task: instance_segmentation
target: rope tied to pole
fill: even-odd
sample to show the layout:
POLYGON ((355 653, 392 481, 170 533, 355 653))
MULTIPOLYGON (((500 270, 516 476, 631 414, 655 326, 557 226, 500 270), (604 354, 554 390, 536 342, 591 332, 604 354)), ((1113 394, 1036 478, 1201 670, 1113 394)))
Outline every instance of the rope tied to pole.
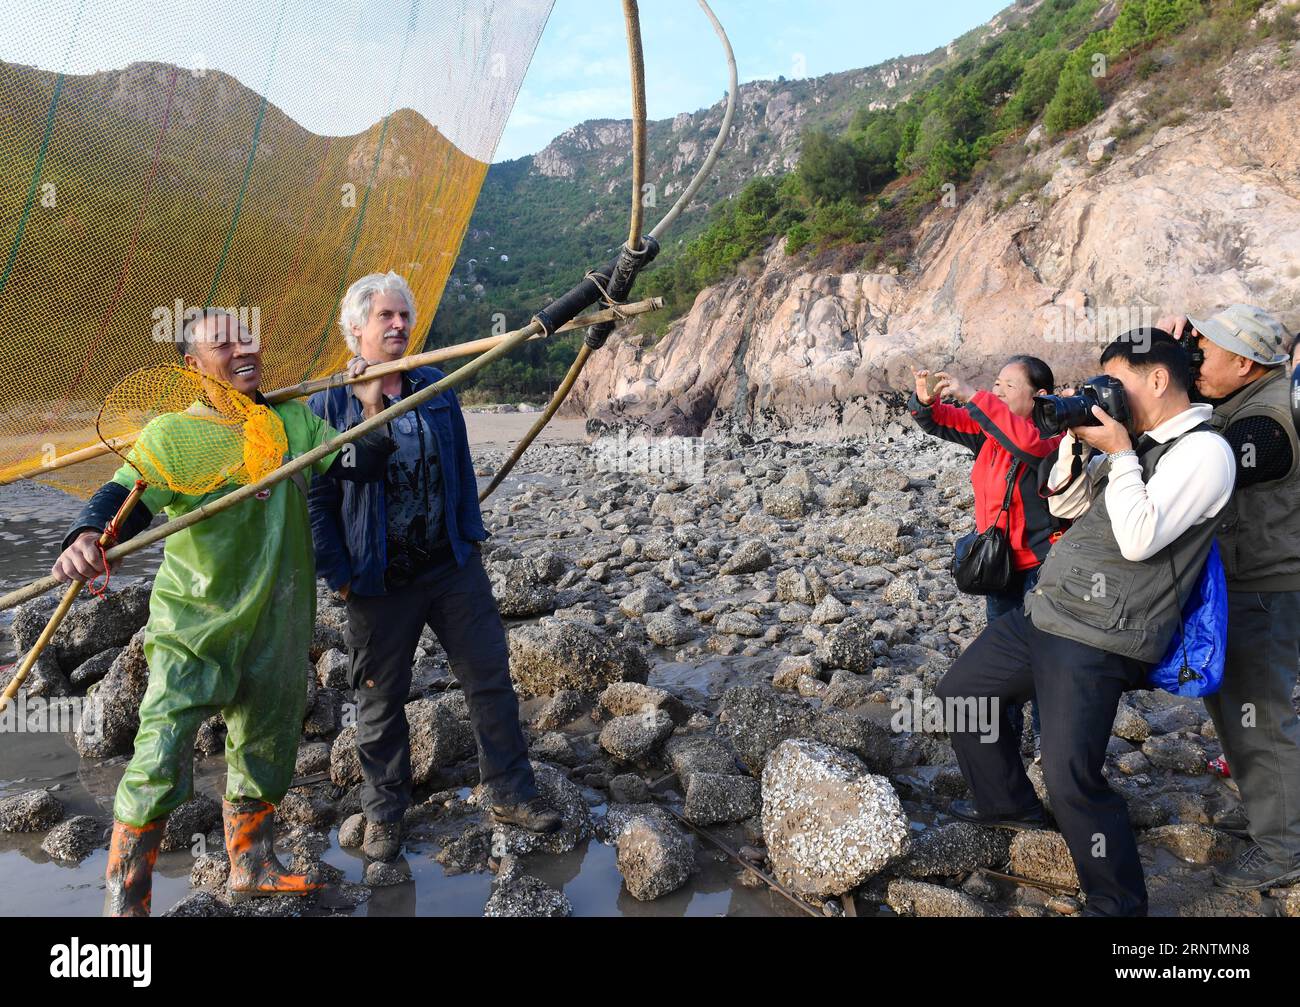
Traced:
MULTIPOLYGON (((111 579, 112 567, 107 554, 108 550, 119 543, 121 524, 131 512, 119 510, 109 521, 96 540, 95 544, 104 573, 102 584, 97 584, 98 577, 86 582, 85 588, 93 597, 102 597, 107 593, 111 579)), ((144 479, 137 479, 133 489, 133 495, 137 498, 148 488, 144 479)))
POLYGON ((584 336, 584 344, 592 350, 602 348, 619 320, 625 320, 627 316, 619 309, 625 304, 639 272, 655 258, 659 250, 659 243, 653 237, 642 237, 639 248, 632 248, 627 242, 622 246, 607 275, 594 270, 588 272, 587 277, 600 293, 602 305, 616 313, 617 318, 599 323, 588 328, 584 336))
POLYGON ((107 555, 107 549, 118 544, 118 530, 114 519, 104 528, 100 538, 96 540, 96 548, 104 571, 102 584, 97 584, 98 578, 94 578, 86 582, 86 589, 93 597, 102 597, 107 593, 111 578, 111 565, 107 555))

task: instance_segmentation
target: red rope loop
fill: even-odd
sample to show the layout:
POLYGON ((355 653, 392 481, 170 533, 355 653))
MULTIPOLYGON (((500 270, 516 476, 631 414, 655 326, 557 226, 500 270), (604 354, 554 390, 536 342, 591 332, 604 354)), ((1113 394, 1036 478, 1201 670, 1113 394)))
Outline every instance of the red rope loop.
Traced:
POLYGON ((111 568, 106 554, 107 548, 104 539, 107 539, 108 549, 117 544, 118 536, 118 531, 115 518, 105 528, 100 538, 96 540, 96 545, 104 571, 104 579, 102 585, 96 586, 96 577, 86 583, 86 589, 92 596, 101 597, 107 593, 111 577, 111 568))

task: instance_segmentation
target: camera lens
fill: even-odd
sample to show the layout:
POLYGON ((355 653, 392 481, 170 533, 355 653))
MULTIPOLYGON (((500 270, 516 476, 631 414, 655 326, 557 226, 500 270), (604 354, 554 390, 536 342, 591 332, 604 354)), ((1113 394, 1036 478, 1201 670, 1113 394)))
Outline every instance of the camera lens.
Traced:
POLYGON ((1094 426, 1100 423, 1091 412, 1092 406, 1102 400, 1096 388, 1088 386, 1099 379, 1092 379, 1084 384, 1081 394, 1069 396, 1049 395, 1034 397, 1033 421, 1040 432, 1047 437, 1054 436, 1068 429, 1083 426, 1094 426))
POLYGON ((1188 368, 1190 376, 1194 382, 1199 376, 1200 370, 1204 362, 1205 354, 1201 344, 1201 336, 1193 329, 1188 329, 1184 336, 1188 360, 1188 368))
POLYGON ((1063 396, 1051 395, 1044 395, 1034 397, 1032 417, 1036 427, 1043 436, 1048 437, 1054 436, 1066 430, 1066 424, 1061 422, 1061 412, 1064 400, 1063 396))

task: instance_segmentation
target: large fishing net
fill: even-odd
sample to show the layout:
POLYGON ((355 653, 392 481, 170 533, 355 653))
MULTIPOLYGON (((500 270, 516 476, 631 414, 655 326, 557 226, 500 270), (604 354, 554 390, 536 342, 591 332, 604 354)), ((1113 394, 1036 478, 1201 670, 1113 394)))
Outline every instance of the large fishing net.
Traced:
MULTIPOLYGON (((486 171, 551 7, 549 0, 101 0, 7 0, 0 44, 0 482, 96 442, 93 424, 108 391, 141 366, 179 360, 176 348, 183 322, 208 306, 230 309, 263 345, 265 390, 338 371, 348 354, 335 324, 341 296, 353 279, 390 268, 409 278, 422 325, 432 319, 486 171)), ((79 465, 48 474, 48 482, 85 494, 104 478, 105 465, 79 465)))

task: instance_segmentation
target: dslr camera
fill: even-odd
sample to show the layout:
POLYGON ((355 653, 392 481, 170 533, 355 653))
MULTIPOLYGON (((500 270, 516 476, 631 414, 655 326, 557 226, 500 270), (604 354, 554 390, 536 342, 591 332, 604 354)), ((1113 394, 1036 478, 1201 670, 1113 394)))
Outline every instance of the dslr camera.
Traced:
POLYGON ((1188 371, 1191 385, 1194 390, 1205 358, 1205 352, 1201 345, 1202 336, 1195 329, 1189 321, 1185 327, 1182 338, 1182 342, 1186 350, 1188 358, 1188 371))
POLYGON ((1108 415, 1119 423, 1127 425, 1132 417, 1121 381, 1107 375, 1098 375, 1082 383, 1077 394, 1068 396, 1044 395, 1034 397, 1033 420, 1039 431, 1046 437, 1054 436, 1072 428, 1084 426, 1099 426, 1100 422, 1092 413, 1092 406, 1100 406, 1108 415))

